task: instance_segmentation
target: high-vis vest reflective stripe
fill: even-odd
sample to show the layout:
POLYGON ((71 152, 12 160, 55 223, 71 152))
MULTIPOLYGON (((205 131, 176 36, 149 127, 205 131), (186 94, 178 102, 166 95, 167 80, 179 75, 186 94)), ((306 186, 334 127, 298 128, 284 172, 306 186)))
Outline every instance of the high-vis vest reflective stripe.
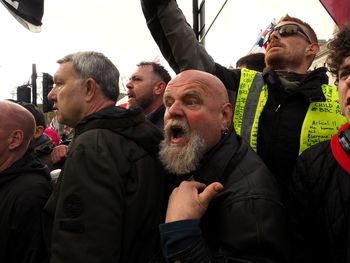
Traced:
MULTIPOLYGON (((233 120, 236 132, 243 138, 248 141, 253 149, 257 151, 258 124, 260 116, 268 98, 268 93, 267 86, 263 81, 262 73, 246 69, 242 69, 239 89, 237 95, 233 120)), ((330 139, 333 134, 336 133, 339 127, 347 121, 341 113, 337 89, 338 88, 324 84, 323 83, 322 90, 326 100, 325 102, 311 102, 307 112, 301 129, 299 154, 309 147, 319 142, 330 139)))

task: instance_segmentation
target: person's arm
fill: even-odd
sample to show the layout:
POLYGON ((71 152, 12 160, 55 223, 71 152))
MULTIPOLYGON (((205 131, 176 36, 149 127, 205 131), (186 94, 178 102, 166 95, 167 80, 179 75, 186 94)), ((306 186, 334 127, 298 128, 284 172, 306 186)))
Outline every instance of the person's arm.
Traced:
POLYGON ((206 187, 204 184, 194 181, 184 181, 176 188, 173 191, 169 198, 165 223, 159 226, 161 236, 163 253, 166 259, 170 262, 179 259, 186 259, 186 262, 209 262, 211 258, 211 254, 202 235, 202 233, 199 225, 200 219, 204 214, 210 202, 223 188, 222 184, 215 182, 206 187))
POLYGON ((185 17, 175 0, 141 0, 142 9, 147 22, 147 25, 162 54, 176 74, 188 69, 195 69, 208 72, 218 77, 223 82, 227 89, 229 94, 230 102, 234 105, 236 95, 240 80, 240 70, 231 70, 215 62, 202 45, 198 41, 192 28, 187 22, 185 17))
POLYGON ((122 244, 123 222, 124 185, 113 157, 123 158, 123 153, 114 152, 115 156, 111 156, 110 152, 103 149, 109 148, 104 144, 105 140, 101 137, 95 138, 85 137, 83 146, 77 141, 68 156, 63 172, 63 176, 59 192, 53 227, 51 249, 51 263, 90 262, 119 262, 122 244), (98 145, 93 144, 98 141, 98 145))
MULTIPOLYGON (((179 186, 172 194, 169 200, 166 223, 160 226, 163 253, 168 262, 176 262, 176 260, 188 262, 221 262, 226 260, 230 262, 267 262, 271 263, 284 262, 288 262, 288 253, 286 244, 285 213, 284 206, 272 196, 260 194, 248 193, 232 198, 228 198, 231 194, 229 189, 222 191, 221 195, 227 196, 221 200, 221 206, 216 209, 217 217, 214 224, 211 228, 215 230, 215 235, 218 238, 216 247, 209 247, 208 241, 202 233, 199 223, 200 218, 206 210, 208 202, 201 202, 199 191, 203 187, 198 183, 198 187, 192 184, 196 182, 187 182, 179 186)), ((212 199, 218 192, 213 190, 213 195, 208 195, 208 201, 212 199)))
POLYGON ((178 73, 187 69, 196 69, 215 74, 215 62, 207 52, 203 46, 197 41, 194 31, 187 22, 181 10, 178 6, 175 0, 141 0, 142 9, 149 29, 163 56, 175 72, 178 73))

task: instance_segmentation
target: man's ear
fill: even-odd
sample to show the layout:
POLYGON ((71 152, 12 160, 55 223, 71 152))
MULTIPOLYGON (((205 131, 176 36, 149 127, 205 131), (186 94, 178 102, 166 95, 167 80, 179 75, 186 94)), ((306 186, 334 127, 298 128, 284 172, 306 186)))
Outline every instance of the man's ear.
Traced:
POLYGON ((311 43, 306 50, 306 52, 310 54, 311 55, 315 55, 320 51, 320 47, 318 43, 311 43))
POLYGON ((222 117, 222 125, 221 129, 224 131, 225 129, 226 131, 229 126, 230 128, 230 123, 232 123, 233 113, 232 105, 229 103, 225 103, 222 107, 221 111, 222 117))
POLYGON ((165 90, 166 86, 166 83, 162 81, 158 82, 154 90, 154 94, 158 96, 163 94, 165 90))
POLYGON ((97 88, 98 83, 94 80, 95 79, 89 78, 85 80, 85 95, 86 101, 91 101, 95 96, 95 95, 97 88))
POLYGON ((16 130, 12 131, 8 138, 8 143, 9 141, 8 148, 10 150, 12 150, 17 148, 21 146, 22 146, 24 139, 24 132, 21 130, 16 130))
POLYGON ((44 127, 41 125, 37 126, 36 127, 35 132, 33 136, 33 139, 37 139, 38 138, 42 135, 44 131, 44 127))

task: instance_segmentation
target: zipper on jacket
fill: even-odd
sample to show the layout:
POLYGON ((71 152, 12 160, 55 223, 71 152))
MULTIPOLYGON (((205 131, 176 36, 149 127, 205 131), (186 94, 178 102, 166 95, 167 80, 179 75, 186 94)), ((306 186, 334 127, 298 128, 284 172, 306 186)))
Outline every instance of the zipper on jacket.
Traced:
POLYGON ((281 108, 281 104, 279 104, 275 110, 275 112, 279 112, 280 108, 281 108))

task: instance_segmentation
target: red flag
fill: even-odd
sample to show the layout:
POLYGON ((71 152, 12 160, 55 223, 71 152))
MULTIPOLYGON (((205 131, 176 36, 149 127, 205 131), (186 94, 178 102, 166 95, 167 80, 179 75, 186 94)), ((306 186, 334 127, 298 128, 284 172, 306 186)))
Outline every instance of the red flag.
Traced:
POLYGON ((128 106, 128 96, 124 96, 124 97, 117 101, 116 106, 121 106, 119 107, 127 108, 128 106))
POLYGON ((348 0, 320 0, 321 3, 335 22, 338 26, 345 23, 350 23, 350 15, 349 17, 350 11, 350 1, 348 0))

